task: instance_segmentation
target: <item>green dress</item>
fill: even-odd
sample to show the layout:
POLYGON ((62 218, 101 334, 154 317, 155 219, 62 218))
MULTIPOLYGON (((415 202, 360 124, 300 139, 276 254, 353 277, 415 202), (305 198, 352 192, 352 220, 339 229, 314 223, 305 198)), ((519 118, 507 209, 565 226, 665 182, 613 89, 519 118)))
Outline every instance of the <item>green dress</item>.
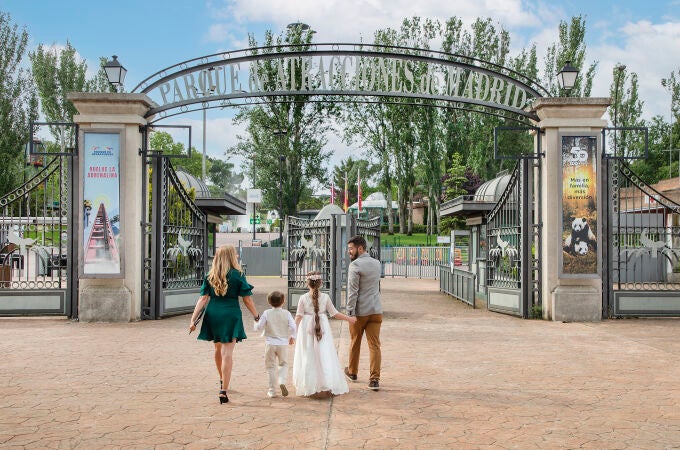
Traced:
POLYGON ((206 277, 201 288, 200 294, 210 296, 203 319, 198 339, 207 341, 222 342, 240 341, 247 338, 244 328, 238 297, 252 296, 253 286, 248 283, 243 273, 232 268, 227 274, 227 290, 225 296, 218 296, 208 281, 206 277))

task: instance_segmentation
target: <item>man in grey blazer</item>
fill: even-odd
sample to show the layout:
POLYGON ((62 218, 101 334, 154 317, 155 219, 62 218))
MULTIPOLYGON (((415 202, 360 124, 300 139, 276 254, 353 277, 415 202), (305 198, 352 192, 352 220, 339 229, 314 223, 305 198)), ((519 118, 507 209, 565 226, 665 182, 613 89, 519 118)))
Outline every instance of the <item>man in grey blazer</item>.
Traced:
POLYGON ((381 263, 366 252, 367 242, 362 236, 355 236, 348 240, 347 248, 351 261, 348 270, 348 282, 347 315, 356 316, 357 321, 349 326, 351 340, 350 344, 348 365, 344 370, 346 377, 351 381, 357 381, 357 377, 362 337, 365 331, 369 350, 370 370, 369 389, 379 390, 379 384, 381 365, 380 331, 382 320, 382 310, 380 292, 381 263))

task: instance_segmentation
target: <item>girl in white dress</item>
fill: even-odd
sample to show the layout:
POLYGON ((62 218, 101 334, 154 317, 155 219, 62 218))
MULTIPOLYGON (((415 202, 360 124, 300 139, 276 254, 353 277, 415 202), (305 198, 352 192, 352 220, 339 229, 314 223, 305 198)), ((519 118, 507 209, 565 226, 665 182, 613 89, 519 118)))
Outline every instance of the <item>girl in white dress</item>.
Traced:
POLYGON ((295 321, 297 328, 293 373, 293 379, 297 396, 308 396, 322 392, 329 392, 335 395, 345 394, 349 391, 345 377, 338 358, 329 322, 328 316, 354 323, 357 318, 348 316, 337 311, 333 305, 330 296, 319 291, 322 283, 320 272, 309 272, 307 276, 307 284, 310 291, 299 298, 295 321))

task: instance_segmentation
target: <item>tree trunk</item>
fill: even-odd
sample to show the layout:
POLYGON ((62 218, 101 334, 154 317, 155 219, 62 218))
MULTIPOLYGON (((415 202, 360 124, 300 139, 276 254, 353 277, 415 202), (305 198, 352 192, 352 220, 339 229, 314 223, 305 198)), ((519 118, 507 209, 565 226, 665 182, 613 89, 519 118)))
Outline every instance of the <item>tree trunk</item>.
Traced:
POLYGON ((405 234, 406 227, 404 209, 405 200, 405 196, 403 192, 403 189, 400 185, 397 190, 398 198, 398 204, 399 226, 400 234, 405 234))
POLYGON ((434 212, 432 196, 431 191, 428 197, 428 224, 427 231, 429 235, 435 234, 434 225, 434 212))
POLYGON ((394 232, 394 214, 392 208, 392 195, 391 188, 387 188, 386 198, 387 208, 386 208, 388 227, 388 234, 393 236, 394 232))
POLYGON ((435 217, 437 218, 436 235, 440 235, 441 231, 441 227, 440 214, 440 201, 438 195, 435 199, 435 217))
POLYGON ((413 188, 408 188, 408 200, 409 204, 408 213, 408 230, 407 235, 411 236, 413 232, 413 188))

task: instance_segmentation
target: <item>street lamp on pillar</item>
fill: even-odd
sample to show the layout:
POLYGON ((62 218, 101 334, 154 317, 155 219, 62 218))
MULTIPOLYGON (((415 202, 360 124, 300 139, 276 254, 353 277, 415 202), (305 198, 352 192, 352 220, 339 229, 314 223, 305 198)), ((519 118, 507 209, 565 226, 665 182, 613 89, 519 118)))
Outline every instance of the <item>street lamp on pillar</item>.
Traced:
POLYGON ((108 80, 112 87, 113 87, 114 91, 118 92, 118 88, 119 86, 122 92, 124 81, 127 71, 120 63, 117 59, 117 55, 113 55, 111 60, 107 61, 103 67, 105 71, 108 80))
MULTIPOLYGON (((201 92, 197 91, 196 93, 204 97, 210 95, 211 95, 215 92, 216 88, 215 84, 213 82, 213 75, 215 68, 211 66, 205 74, 204 85, 204 89, 208 90, 201 92)), ((202 112, 203 118, 203 134, 202 169, 202 181, 206 183, 206 143, 207 139, 206 126, 206 106, 204 103, 202 112)))
POLYGON ((565 65, 562 68, 557 74, 557 79, 560 89, 567 91, 567 93, 573 89, 579 70, 571 65, 571 61, 566 61, 565 65))

